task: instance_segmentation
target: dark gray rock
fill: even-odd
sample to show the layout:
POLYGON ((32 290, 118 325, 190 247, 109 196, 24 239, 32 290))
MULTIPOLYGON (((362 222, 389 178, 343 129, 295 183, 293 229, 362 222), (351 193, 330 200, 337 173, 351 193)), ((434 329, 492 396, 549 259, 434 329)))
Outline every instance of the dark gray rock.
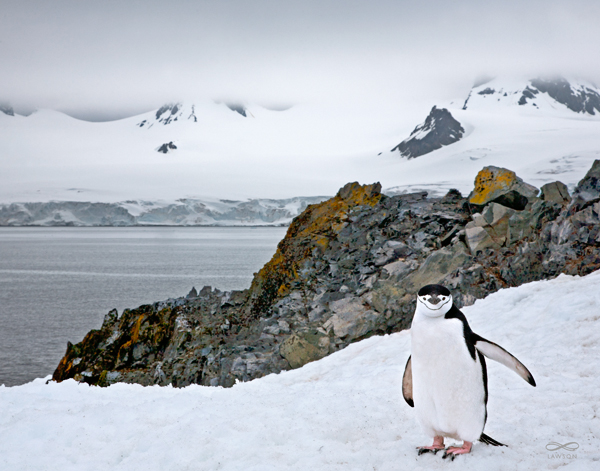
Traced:
MULTIPOLYGON (((499 289, 557 276, 561 273, 584 275, 600 268, 600 200, 588 200, 584 206, 567 206, 538 198, 521 211, 491 201, 481 213, 470 215, 467 200, 454 194, 441 198, 426 198, 407 195, 391 197, 377 195, 365 205, 366 186, 349 185, 338 197, 308 209, 294 221, 273 260, 257 274, 250 290, 226 292, 204 287, 198 295, 164 301, 125 311, 118 318, 115 310, 108 314, 100 330, 92 330, 81 343, 69 345, 53 377, 58 381, 71 378, 102 386, 114 382, 184 386, 190 384, 232 386, 237 380, 244 381, 304 365, 369 336, 394 332, 409 328, 415 306, 415 293, 423 284, 442 283, 451 290, 458 306, 468 305, 499 289), (324 210, 354 201, 342 213, 329 214, 324 210), (288 246, 298 259, 285 259, 281 253, 288 246), (316 224, 324 224, 311 233, 316 224)), ((578 187, 580 194, 592 194, 597 184, 597 163, 578 187)))
POLYGON ((588 205, 592 204, 600 199, 600 160, 595 160, 590 170, 586 174, 583 179, 579 182, 574 191, 572 200, 569 206, 569 210, 571 214, 576 211, 579 211, 588 205))
POLYGON ((244 117, 247 117, 247 111, 244 105, 235 103, 226 103, 226 105, 229 109, 238 113, 244 117))
POLYGON ((465 132, 463 127, 451 114, 446 108, 439 109, 434 106, 427 117, 425 122, 415 128, 409 137, 392 149, 392 152, 398 151, 401 155, 409 159, 418 157, 460 140, 465 132))
POLYGON ((541 187, 541 194, 540 198, 543 200, 556 203, 561 205, 568 204, 571 200, 568 190, 567 186, 563 183, 559 181, 546 184, 541 187))
POLYGON ((13 108, 9 105, 5 103, 0 103, 0 112, 1 112, 9 116, 14 116, 14 112, 13 108))
POLYGON ((169 124, 172 121, 179 111, 182 105, 181 103, 173 103, 164 105, 156 111, 155 119, 165 125, 169 124))
POLYGON ((523 91, 521 96, 518 102, 519 105, 523 105, 527 104, 527 100, 530 99, 534 99, 535 97, 539 92, 537 89, 527 86, 523 91))
POLYGON ((157 150, 157 152, 167 154, 169 151, 177 149, 177 147, 171 140, 169 143, 165 143, 160 146, 157 150))

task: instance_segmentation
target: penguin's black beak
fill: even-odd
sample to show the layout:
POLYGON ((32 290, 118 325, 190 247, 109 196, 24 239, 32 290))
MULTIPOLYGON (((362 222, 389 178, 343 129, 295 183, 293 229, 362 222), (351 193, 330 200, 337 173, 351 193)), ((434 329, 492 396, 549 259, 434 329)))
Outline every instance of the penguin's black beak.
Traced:
POLYGON ((433 305, 437 305, 441 300, 438 296, 434 294, 433 296, 432 294, 428 300, 429 303, 433 305))

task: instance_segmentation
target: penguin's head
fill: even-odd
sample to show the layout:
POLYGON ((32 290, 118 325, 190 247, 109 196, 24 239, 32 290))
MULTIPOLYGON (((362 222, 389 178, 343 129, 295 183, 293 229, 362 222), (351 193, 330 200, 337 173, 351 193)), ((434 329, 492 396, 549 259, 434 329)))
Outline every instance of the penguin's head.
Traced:
POLYGON ((417 294, 417 313, 421 313, 428 317, 440 317, 445 315, 451 308, 453 304, 453 299, 449 290, 443 286, 434 284, 422 287, 417 294))

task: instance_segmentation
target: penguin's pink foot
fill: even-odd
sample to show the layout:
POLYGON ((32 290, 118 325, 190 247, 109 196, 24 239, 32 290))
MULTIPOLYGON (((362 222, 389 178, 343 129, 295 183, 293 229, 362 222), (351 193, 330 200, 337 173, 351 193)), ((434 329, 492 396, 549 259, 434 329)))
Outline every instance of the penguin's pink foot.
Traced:
POLYGON ((446 459, 448 456, 452 462, 457 455, 462 454, 470 453, 472 446, 472 442, 464 441, 462 447, 449 447, 446 449, 442 458, 446 459))
POLYGON ((418 451, 418 456, 428 452, 431 452, 435 454, 440 450, 444 450, 444 438, 441 436, 435 436, 434 438, 433 445, 431 446, 417 447, 418 451))

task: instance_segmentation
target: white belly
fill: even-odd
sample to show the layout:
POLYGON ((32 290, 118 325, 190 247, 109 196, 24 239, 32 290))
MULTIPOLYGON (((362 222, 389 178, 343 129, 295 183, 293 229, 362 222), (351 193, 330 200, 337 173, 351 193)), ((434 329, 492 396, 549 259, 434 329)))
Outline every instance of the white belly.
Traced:
POLYGON ((478 439, 483 431, 486 416, 485 395, 481 364, 477 353, 474 361, 468 350, 464 339, 462 323, 458 319, 429 318, 418 316, 411 327, 412 353, 413 398, 417 418, 425 433, 432 437, 439 435, 472 442, 478 439))

